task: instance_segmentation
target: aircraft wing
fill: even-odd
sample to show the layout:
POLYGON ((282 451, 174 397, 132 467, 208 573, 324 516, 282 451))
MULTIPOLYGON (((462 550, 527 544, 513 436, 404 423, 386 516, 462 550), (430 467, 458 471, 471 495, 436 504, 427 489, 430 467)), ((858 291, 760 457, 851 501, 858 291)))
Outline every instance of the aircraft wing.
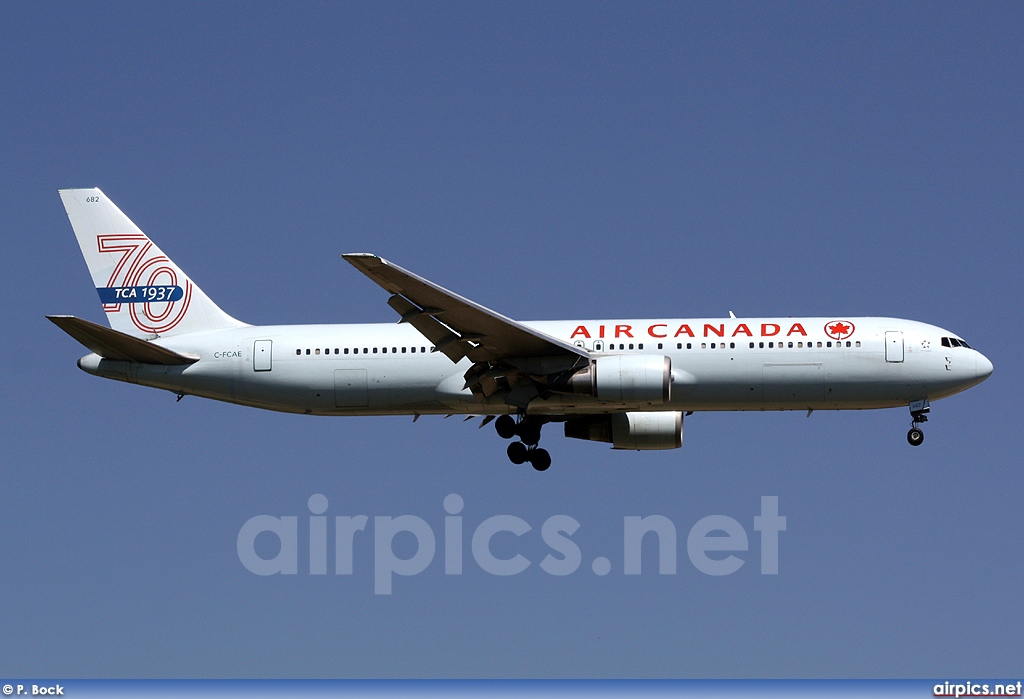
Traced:
POLYGON ((106 359, 161 365, 185 365, 195 363, 200 357, 181 354, 139 338, 73 316, 58 315, 46 317, 52 322, 91 351, 106 359))
POLYGON ((441 287, 375 255, 362 253, 341 256, 391 294, 388 304, 401 315, 401 322, 409 322, 434 343, 437 349, 457 363, 464 355, 475 361, 496 360, 511 357, 531 358, 563 356, 589 357, 586 350, 530 328, 441 287))
POLYGON ((433 343, 436 348, 455 363, 467 356, 474 364, 466 373, 466 386, 481 400, 501 392, 509 404, 524 407, 560 375, 572 372, 589 364, 589 353, 584 349, 537 331, 439 286, 373 254, 354 253, 341 256, 391 294, 388 304, 401 316, 400 322, 408 322, 433 343))

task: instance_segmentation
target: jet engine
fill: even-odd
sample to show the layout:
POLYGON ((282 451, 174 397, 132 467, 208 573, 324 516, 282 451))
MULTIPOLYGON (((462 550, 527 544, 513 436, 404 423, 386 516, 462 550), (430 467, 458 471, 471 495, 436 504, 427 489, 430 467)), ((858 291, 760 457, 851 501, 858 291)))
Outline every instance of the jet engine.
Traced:
POLYGON ((660 412, 631 412, 573 418, 566 421, 564 425, 565 436, 571 438, 612 443, 614 449, 640 450, 655 450, 679 448, 682 444, 683 428, 683 413, 679 411, 664 411, 660 412))
POLYGON ((591 365, 573 374, 568 381, 570 391, 576 394, 591 395, 599 400, 618 403, 642 403, 657 405, 668 403, 671 398, 672 371, 670 356, 632 355, 614 355, 598 357, 592 361, 591 365))

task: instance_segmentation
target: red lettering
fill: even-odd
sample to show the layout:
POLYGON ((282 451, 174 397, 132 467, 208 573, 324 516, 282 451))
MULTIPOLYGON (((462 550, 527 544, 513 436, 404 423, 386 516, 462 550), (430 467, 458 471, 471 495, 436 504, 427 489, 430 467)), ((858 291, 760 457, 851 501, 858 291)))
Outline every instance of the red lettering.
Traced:
POLYGON ((746 334, 748 337, 752 337, 752 334, 747 325, 742 323, 737 326, 735 331, 733 332, 732 337, 736 337, 740 333, 746 334))
POLYGON ((657 338, 664 338, 668 335, 664 334, 656 334, 653 329, 660 327, 667 328, 667 324, 655 324, 648 327, 648 332, 649 336, 657 338))
POLYGON ((794 333, 798 333, 803 336, 807 336, 807 334, 803 327, 800 323, 794 323, 791 328, 787 334, 787 336, 791 335, 794 333))
POLYGON ((599 329, 599 338, 604 338, 605 336, 605 326, 600 324, 599 329))
POLYGON ((615 337, 617 338, 623 335, 630 338, 634 338, 631 332, 631 325, 616 325, 615 330, 615 337))
POLYGON ((708 337, 708 330, 719 337, 724 337, 724 323, 717 328, 710 324, 704 324, 704 337, 708 337))
POLYGON ((761 324, 761 337, 769 337, 777 335, 781 329, 779 325, 773 323, 761 324), (774 328, 773 332, 768 332, 768 328, 774 328))
POLYGON ((586 338, 590 340, 591 336, 585 326, 578 326, 571 335, 570 339, 574 338, 578 335, 581 335, 586 338))
POLYGON ((678 337, 683 334, 687 335, 692 338, 695 335, 687 324, 682 324, 679 328, 674 335, 674 337, 678 337))

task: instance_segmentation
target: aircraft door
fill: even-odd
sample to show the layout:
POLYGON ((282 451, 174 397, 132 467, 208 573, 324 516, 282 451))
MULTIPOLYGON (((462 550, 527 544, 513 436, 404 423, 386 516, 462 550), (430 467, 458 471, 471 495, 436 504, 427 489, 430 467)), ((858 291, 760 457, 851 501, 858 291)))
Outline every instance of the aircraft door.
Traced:
POLYGON ((340 408, 345 407, 365 407, 369 406, 368 397, 367 371, 363 369, 339 369, 334 371, 335 395, 335 406, 340 408))
POLYGON ((258 372, 261 371, 271 371, 272 367, 272 340, 256 340, 254 344, 253 357, 253 370, 258 372))
POLYGON ((603 352, 605 349, 605 344, 603 340, 596 340, 594 343, 594 352, 603 352))
POLYGON ((887 362, 897 363, 904 361, 904 344, 903 333, 900 331, 887 331, 885 334, 885 357, 887 362))

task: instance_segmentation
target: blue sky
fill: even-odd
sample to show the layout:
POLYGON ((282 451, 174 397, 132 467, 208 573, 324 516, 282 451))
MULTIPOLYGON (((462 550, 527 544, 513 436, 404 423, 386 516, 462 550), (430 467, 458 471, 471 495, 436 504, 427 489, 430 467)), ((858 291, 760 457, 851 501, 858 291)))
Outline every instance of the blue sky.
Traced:
POLYGON ((1024 481, 1016 391, 1020 387, 1022 222, 1024 218, 1024 11, 1019 4, 221 3, 43 3, 7 5, 0 31, 0 173, 5 349, 0 486, 0 675, 80 677, 910 677, 1023 675, 1021 581, 1024 577, 1024 481), (392 322, 384 293, 337 257, 342 252, 371 250, 515 319, 882 314, 934 323, 965 337, 996 365, 989 382, 935 405, 921 449, 906 445, 907 411, 697 414, 687 419, 684 448, 672 452, 622 453, 544 433, 555 466, 544 475, 508 463, 497 435, 458 418, 313 418, 269 413, 100 380, 75 368, 82 349, 42 317, 65 312, 101 322, 102 314, 56 189, 98 185, 226 310, 247 323, 392 322), (523 574, 499 579, 468 563, 463 576, 445 576, 441 555, 419 576, 396 579, 394 595, 373 595, 372 536, 357 547, 352 577, 303 575, 255 577, 239 563, 237 532, 255 514, 305 517, 312 493, 328 496, 328 515, 417 515, 442 533, 445 495, 460 494, 466 531, 491 515, 516 514, 534 527, 527 536, 496 540, 496 551, 534 561, 523 574), (707 577, 686 559, 685 534, 702 517, 735 517, 751 537, 743 568, 728 577, 707 577), (622 575, 622 518, 655 513, 670 518, 680 533, 678 573, 658 576, 652 544, 639 577, 622 575), (562 579, 542 572, 541 524, 558 513, 576 518, 584 565, 562 579), (754 521, 763 495, 776 495, 789 527, 781 536, 779 576, 759 575, 754 521), (613 561, 610 575, 594 576, 589 563, 599 555, 613 561))

